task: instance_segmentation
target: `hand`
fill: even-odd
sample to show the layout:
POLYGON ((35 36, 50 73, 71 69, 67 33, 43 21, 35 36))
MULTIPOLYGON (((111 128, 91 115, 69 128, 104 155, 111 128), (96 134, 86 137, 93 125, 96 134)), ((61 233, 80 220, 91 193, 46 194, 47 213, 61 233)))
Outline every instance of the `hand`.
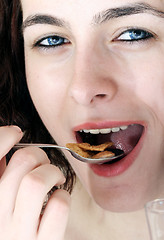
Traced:
POLYGON ((44 151, 35 147, 30 147, 18 150, 13 155, 7 167, 5 165, 5 156, 8 152, 22 137, 22 132, 17 127, 0 127, 0 172, 1 176, 0 183, 0 240, 63 240, 69 211, 70 196, 65 190, 56 190, 51 196, 42 215, 40 215, 46 194, 50 191, 53 186, 57 186, 63 184, 65 180, 64 176, 58 168, 50 164, 50 162, 44 151))

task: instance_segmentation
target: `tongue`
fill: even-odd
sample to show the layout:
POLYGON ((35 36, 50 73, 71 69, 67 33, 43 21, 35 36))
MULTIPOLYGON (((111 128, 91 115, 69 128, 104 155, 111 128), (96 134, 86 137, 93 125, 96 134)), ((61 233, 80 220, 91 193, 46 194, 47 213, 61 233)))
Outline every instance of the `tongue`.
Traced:
POLYGON ((143 126, 135 124, 136 125, 131 125, 125 130, 120 131, 116 133, 112 133, 111 136, 111 140, 114 144, 116 148, 122 149, 125 153, 128 153, 133 150, 134 146, 135 147, 139 140, 143 131, 143 126))
POLYGON ((110 134, 110 140, 108 134, 106 135, 101 136, 101 141, 109 141, 109 140, 113 142, 115 147, 124 151, 125 153, 126 154, 133 150, 134 146, 135 147, 139 140, 142 134, 143 130, 143 126, 136 124, 135 125, 131 125, 125 130, 120 130, 119 132, 113 133, 110 134))

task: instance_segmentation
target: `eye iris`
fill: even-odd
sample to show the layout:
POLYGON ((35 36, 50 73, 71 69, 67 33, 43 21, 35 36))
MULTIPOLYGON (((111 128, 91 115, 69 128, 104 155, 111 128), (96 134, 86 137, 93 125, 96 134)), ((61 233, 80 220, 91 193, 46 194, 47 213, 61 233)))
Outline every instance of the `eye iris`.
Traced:
POLYGON ((140 39, 147 37, 147 36, 146 32, 139 30, 134 30, 130 32, 130 35, 131 39, 137 40, 140 39))
POLYGON ((54 45, 61 44, 62 43, 62 39, 61 38, 56 36, 57 37, 54 37, 48 38, 48 41, 49 45, 54 45))

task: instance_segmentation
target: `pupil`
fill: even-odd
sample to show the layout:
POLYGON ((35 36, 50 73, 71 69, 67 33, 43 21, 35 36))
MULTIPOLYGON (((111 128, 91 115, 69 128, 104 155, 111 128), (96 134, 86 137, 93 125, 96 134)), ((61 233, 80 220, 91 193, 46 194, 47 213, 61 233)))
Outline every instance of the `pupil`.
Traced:
POLYGON ((139 30, 136 30, 132 32, 131 35, 132 37, 137 39, 142 37, 143 33, 139 30))
POLYGON ((49 38, 48 41, 50 45, 52 45, 60 42, 60 41, 59 37, 55 37, 53 38, 49 38))
POLYGON ((136 35, 141 35, 141 31, 139 30, 135 30, 134 33, 136 35))

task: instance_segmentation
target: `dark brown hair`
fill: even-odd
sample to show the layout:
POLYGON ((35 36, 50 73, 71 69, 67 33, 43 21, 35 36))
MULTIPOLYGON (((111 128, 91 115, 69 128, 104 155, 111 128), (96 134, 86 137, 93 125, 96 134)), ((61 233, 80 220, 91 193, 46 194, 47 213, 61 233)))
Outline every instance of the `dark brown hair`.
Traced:
MULTIPOLYGON (((9 125, 14 124, 19 126, 25 133, 22 141, 27 142, 54 143, 54 141, 45 127, 40 118, 32 102, 27 88, 25 75, 24 56, 24 46, 22 33, 21 29, 22 23, 22 13, 21 6, 19 0, 5 0, 5 5, 3 1, 4 0, 0 0, 0 13, 1 18, 0 33, 0 42, 3 43, 3 49, 0 50, 0 55, 3 62, 0 66, 0 110, 1 114, 0 117, 0 121, 1 125, 9 125)), ((57 150, 52 149, 46 151, 52 163, 59 167, 63 172, 66 178, 66 182, 63 188, 71 192, 75 179, 75 175, 73 170, 70 165, 61 152, 57 150)))

